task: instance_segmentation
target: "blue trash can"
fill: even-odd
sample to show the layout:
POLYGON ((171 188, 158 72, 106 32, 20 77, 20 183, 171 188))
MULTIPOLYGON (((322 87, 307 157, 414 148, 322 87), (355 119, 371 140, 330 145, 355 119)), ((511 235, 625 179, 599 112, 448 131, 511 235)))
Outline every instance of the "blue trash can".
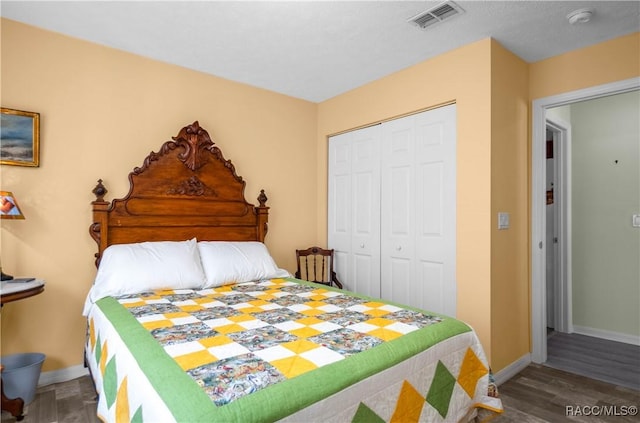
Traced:
POLYGON ((42 365, 45 359, 45 355, 41 353, 21 353, 0 357, 0 362, 4 367, 1 374, 2 380, 2 386, 6 397, 10 399, 21 397, 27 405, 34 400, 37 386, 41 371, 42 365))

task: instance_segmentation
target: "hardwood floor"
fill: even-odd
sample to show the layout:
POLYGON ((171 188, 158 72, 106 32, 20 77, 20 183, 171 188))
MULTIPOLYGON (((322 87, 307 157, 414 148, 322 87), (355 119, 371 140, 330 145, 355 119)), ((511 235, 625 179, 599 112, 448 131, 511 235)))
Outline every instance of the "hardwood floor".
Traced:
POLYGON ((628 344, 582 335, 554 332, 547 338, 547 366, 633 389, 640 391, 640 346, 628 344))
MULTIPOLYGON (((552 335, 548 347, 549 365, 532 364, 498 388, 506 412, 492 419, 491 423, 564 422, 571 421, 592 423, 609 422, 623 423, 628 422, 640 422, 640 418, 637 413, 640 406, 640 390, 626 386, 640 381, 640 347, 569 334, 570 340, 562 342, 565 338, 552 335), (556 367, 566 366, 571 372, 556 367), (577 371, 591 376, 579 375, 577 371)), ((24 423, 97 423, 95 393, 90 377, 86 376, 66 382, 39 388, 35 400, 26 407, 24 423)), ((3 411, 2 423, 16 422, 14 418, 3 411)))
POLYGON ((506 412, 493 421, 500 422, 546 422, 587 421, 592 423, 613 421, 618 422, 640 422, 637 412, 640 405, 640 346, 621 343, 582 335, 551 332, 547 340, 547 362, 543 365, 532 364, 498 388, 506 412), (615 416, 576 415, 580 412, 598 413, 611 413, 615 416), (636 416, 631 413, 630 407, 635 407, 636 416))
MULTIPOLYGON (((26 406, 23 423, 96 423, 100 422, 96 415, 96 394, 90 376, 85 376, 68 381, 38 388, 34 401, 26 406)), ((3 411, 1 422, 6 423, 17 421, 8 413, 3 411)))
POLYGON ((532 364, 498 388, 506 412, 491 420, 492 423, 559 422, 575 421, 592 423, 609 422, 640 422, 637 412, 640 402, 640 391, 600 381, 542 365, 532 364), (606 413, 613 414, 606 417, 606 413))

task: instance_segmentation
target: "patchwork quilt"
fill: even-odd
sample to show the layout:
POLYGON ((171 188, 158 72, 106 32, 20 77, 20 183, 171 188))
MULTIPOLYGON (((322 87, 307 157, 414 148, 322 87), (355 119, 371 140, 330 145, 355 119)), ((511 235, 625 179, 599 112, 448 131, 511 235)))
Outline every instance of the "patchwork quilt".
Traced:
POLYGON ((475 415, 478 408, 498 412, 502 410, 481 345, 472 329, 458 320, 332 288, 288 278, 258 281, 203 290, 177 290, 149 292, 115 298, 107 297, 96 302, 88 316, 87 360, 99 394, 98 415, 103 421, 131 422, 278 421, 365 421, 369 422, 416 421, 459 421, 475 415))

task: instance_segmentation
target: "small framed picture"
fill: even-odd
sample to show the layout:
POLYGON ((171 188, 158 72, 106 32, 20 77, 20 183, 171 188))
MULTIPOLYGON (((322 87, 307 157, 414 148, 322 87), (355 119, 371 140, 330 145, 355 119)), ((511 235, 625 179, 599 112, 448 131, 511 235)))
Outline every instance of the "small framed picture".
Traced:
POLYGON ((0 218, 5 219, 25 219, 24 215, 18 205, 17 201, 12 192, 4 191, 0 191, 0 218))
POLYGON ((40 117, 38 113, 16 110, 5 108, 1 108, 0 135, 0 164, 8 165, 39 167, 39 145, 40 117))

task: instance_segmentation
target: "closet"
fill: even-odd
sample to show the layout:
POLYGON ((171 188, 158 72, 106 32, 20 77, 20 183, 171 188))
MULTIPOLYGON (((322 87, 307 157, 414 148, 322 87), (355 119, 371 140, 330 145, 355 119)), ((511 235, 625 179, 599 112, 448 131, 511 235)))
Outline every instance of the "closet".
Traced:
POLYGON ((329 137, 328 184, 328 245, 335 250, 335 270, 346 289, 362 294, 381 298, 452 316, 456 315, 456 105, 449 105, 329 137))

